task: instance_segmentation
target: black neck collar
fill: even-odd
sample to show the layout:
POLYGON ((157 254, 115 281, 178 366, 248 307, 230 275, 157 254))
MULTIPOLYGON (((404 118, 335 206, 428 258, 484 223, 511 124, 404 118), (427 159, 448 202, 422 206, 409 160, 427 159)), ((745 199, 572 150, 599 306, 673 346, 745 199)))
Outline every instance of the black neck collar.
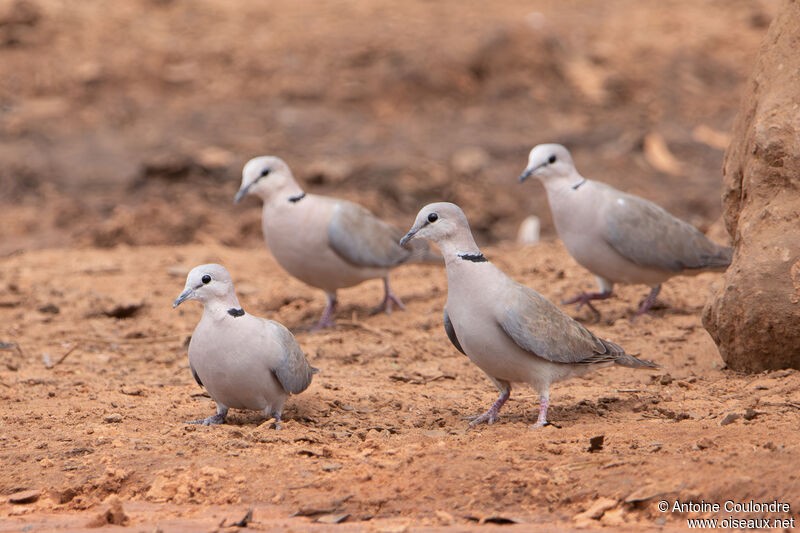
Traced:
POLYGON ((585 178, 583 178, 580 182, 576 184, 571 187, 574 190, 576 190, 584 184, 586 183, 587 179, 585 178))
POLYGON ((303 192, 297 196, 293 196, 288 198, 289 202, 294 203, 296 203, 303 199, 306 195, 306 194, 307 193, 303 192))
POLYGON ((245 313, 242 308, 231 308, 229 309, 228 309, 227 313, 235 318, 243 316, 245 313))
POLYGON ((458 257, 466 261, 475 262, 477 263, 482 262, 489 262, 480 251, 476 254, 458 254, 458 257))

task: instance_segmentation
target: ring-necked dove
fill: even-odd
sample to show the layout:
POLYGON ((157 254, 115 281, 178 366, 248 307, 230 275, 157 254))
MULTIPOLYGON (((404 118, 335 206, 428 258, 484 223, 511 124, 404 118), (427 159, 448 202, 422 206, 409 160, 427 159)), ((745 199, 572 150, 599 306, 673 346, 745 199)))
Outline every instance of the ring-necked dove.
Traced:
POLYGON ((229 408, 263 411, 267 418, 275 417, 276 429, 280 428, 282 408, 289 394, 299 394, 311 384, 312 375, 319 371, 310 365, 291 333, 280 323, 250 315, 241 308, 231 279, 225 268, 214 263, 195 267, 188 275, 185 288, 173 304, 173 308, 188 300, 198 300, 204 304, 203 314, 191 338, 188 351, 191 372, 198 384, 206 389, 217 405, 217 415, 189 422, 207 425, 223 424, 229 408))
POLYGON ((398 230, 376 217, 368 210, 352 202, 313 194, 306 194, 295 180, 287 164, 277 157, 263 156, 252 159, 244 166, 241 187, 235 198, 236 203, 248 194, 253 194, 263 199, 262 228, 266 243, 279 264, 291 275, 309 285, 322 289, 327 295, 327 305, 315 329, 334 326, 332 318, 337 302, 336 293, 337 289, 353 286, 367 280, 379 278, 384 280, 385 298, 375 312, 382 308, 390 314, 394 303, 405 311, 402 301, 391 291, 388 279, 389 269, 402 264, 419 261, 441 261, 440 257, 430 252, 427 244, 411 246, 399 246, 398 241, 402 234, 398 230))
POLYGON ((582 375, 594 369, 615 364, 635 368, 651 368, 659 365, 629 355, 617 344, 599 338, 563 312, 546 298, 530 288, 512 280, 485 258, 475 243, 465 216, 459 207, 450 203, 434 203, 426 206, 420 211, 412 228, 401 242, 406 242, 416 237, 422 237, 437 244, 445 258, 448 287, 447 299, 443 317, 445 330, 453 345, 486 373, 500 392, 500 396, 486 413, 473 417, 470 426, 483 422, 492 423, 497 419, 499 410, 508 399, 513 382, 529 383, 540 395, 540 407, 538 419, 534 427, 546 425, 550 383, 582 375))
POLYGON ((546 190, 556 229, 569 252, 577 262, 595 275, 600 292, 581 294, 563 303, 586 304, 594 311, 591 300, 610 298, 614 283, 632 283, 650 285, 651 291, 640 307, 637 316, 646 313, 654 303, 663 282, 674 275, 694 275, 706 270, 724 269, 731 263, 732 249, 715 244, 693 226, 676 218, 654 203, 620 191, 603 183, 586 179, 578 173, 567 149, 559 144, 541 144, 531 150, 527 167, 519 178, 519 183, 533 175, 542 182, 546 190))

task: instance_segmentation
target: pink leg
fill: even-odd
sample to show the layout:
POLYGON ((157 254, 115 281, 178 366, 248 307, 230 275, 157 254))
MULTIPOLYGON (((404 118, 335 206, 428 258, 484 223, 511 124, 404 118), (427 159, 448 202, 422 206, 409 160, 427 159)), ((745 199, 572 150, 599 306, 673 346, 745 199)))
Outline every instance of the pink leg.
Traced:
POLYGON ((549 391, 542 394, 540 394, 540 404, 539 413, 537 421, 531 428, 533 429, 542 427, 548 424, 546 417, 549 404, 549 391))
POLYGON ((485 422, 489 425, 493 424, 498 418, 500 410, 510 396, 510 386, 502 390, 499 397, 485 414, 464 417, 463 420, 472 420, 468 426, 470 428, 478 424, 485 422))
POLYGON ((385 294, 383 302, 379 306, 372 310, 371 314, 376 314, 381 311, 385 311, 387 314, 391 314, 393 308, 393 304, 396 304, 401 310, 405 311, 406 309, 402 302, 392 291, 389 284, 388 277, 383 278, 384 284, 385 294))
POLYGON ((611 297, 613 291, 609 291, 588 293, 582 293, 574 297, 562 302, 562 305, 569 305, 577 302, 577 309, 579 310, 584 304, 597 314, 600 314, 595 307, 591 304, 591 300, 602 300, 611 297))
POLYGON ((651 291, 642 304, 639 310, 636 315, 636 317, 640 316, 649 312, 650 309, 655 302, 656 298, 662 288, 660 284, 651 289, 651 291))
POLYGON ((332 318, 335 312, 337 301, 335 293, 326 293, 327 300, 327 304, 322 316, 317 324, 313 326, 311 331, 315 331, 326 328, 335 326, 335 323, 332 318))

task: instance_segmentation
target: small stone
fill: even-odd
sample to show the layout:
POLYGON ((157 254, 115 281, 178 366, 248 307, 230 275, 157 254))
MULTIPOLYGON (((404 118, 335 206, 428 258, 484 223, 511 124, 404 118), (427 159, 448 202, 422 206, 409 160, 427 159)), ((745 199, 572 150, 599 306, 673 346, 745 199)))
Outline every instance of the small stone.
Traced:
POLYGON ((719 425, 722 426, 728 425, 734 422, 739 419, 743 416, 741 413, 729 413, 720 421, 719 425))
POLYGON ((60 313, 60 308, 56 305, 52 303, 48 303, 38 307, 37 310, 42 313, 47 314, 56 314, 60 313))
POLYGON ((341 469, 343 468, 341 464, 337 463, 328 463, 323 465, 322 466, 322 470, 328 472, 336 471, 341 469))
POLYGON ((748 421, 752 420, 758 416, 764 414, 764 413, 756 411, 755 410, 751 408, 747 408, 744 414, 742 415, 744 419, 748 421))
POLYGON ((16 492, 9 497, 9 503, 14 504, 26 504, 36 502, 39 498, 41 494, 41 490, 26 490, 24 491, 16 492))
POLYGON ((344 522, 351 515, 347 514, 327 514, 318 517, 316 521, 319 523, 328 524, 338 524, 344 522))
POLYGON ((577 522, 581 522, 588 519, 599 520, 605 512, 617 505, 617 501, 607 498, 601 498, 596 501, 585 511, 575 516, 574 519, 577 522))
POLYGON ((590 438, 589 443, 589 448, 586 450, 591 453, 602 450, 604 443, 604 435, 599 435, 594 437, 590 438))
POLYGON ((665 374, 659 377, 659 384, 664 385, 668 385, 672 383, 673 379, 671 375, 669 374, 665 374))
POLYGON ((110 307, 103 309, 102 313, 106 316, 112 318, 124 319, 132 317, 138 313, 144 306, 143 300, 138 302, 127 302, 117 303, 110 307))
POLYGON ((123 419, 122 415, 118 413, 113 413, 104 417, 104 422, 109 423, 121 423, 123 419))
POLYGON ((709 438, 705 437, 697 441, 696 446, 697 450, 702 450, 710 448, 714 446, 714 445, 713 441, 709 438))

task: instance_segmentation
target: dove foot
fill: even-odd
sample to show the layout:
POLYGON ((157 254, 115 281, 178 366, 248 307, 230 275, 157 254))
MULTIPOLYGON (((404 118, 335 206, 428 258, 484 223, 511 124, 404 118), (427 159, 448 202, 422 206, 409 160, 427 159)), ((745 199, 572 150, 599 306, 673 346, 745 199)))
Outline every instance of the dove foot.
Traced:
POLYGON ((599 313, 595 307, 591 303, 592 300, 600 300, 607 299, 612 296, 612 291, 606 291, 602 292, 583 293, 562 302, 562 305, 568 305, 576 303, 578 311, 583 305, 587 305, 593 312, 599 315, 599 313))
POLYGON ((389 285, 388 278, 384 278, 384 283, 385 295, 382 303, 372 310, 370 314, 374 315, 382 311, 385 311, 387 315, 390 315, 393 309, 393 305, 397 305, 399 309, 406 311, 406 308, 400 298, 394 294, 389 285))
POLYGON ((502 392, 500 396, 490 408, 487 412, 479 415, 474 415, 462 418, 462 420, 471 420, 468 426, 468 429, 485 422, 489 425, 493 424, 498 419, 500 410, 510 396, 510 390, 502 392))
POLYGON ((651 291, 642 303, 639 309, 634 318, 648 313, 650 309, 654 304, 659 293, 661 289, 661 285, 659 284, 651 289, 651 291))
POLYGON ((225 422, 226 414, 218 413, 214 415, 204 419, 200 419, 189 421, 184 422, 190 424, 196 424, 209 426, 214 425, 220 425, 225 422))
POLYGON ((260 423, 259 426, 269 424, 269 419, 274 419, 274 430, 281 430, 282 414, 279 412, 275 413, 265 412, 266 420, 260 423))
POLYGON ((337 304, 338 303, 335 294, 326 293, 327 299, 326 307, 319 321, 311 328, 311 333, 322 329, 335 327, 335 323, 333 319, 337 304))

